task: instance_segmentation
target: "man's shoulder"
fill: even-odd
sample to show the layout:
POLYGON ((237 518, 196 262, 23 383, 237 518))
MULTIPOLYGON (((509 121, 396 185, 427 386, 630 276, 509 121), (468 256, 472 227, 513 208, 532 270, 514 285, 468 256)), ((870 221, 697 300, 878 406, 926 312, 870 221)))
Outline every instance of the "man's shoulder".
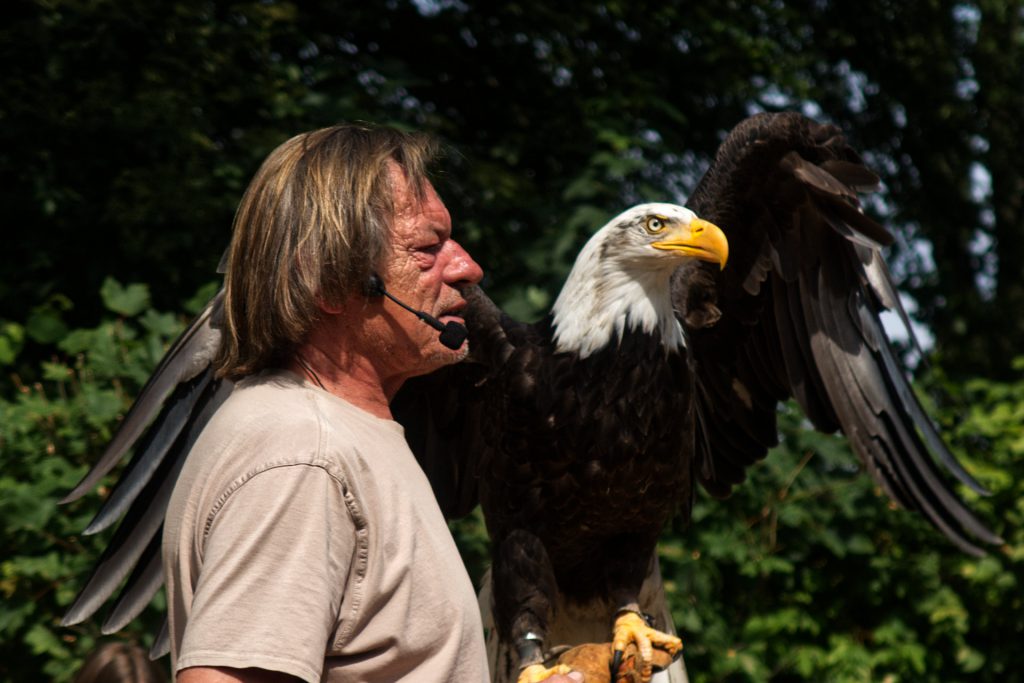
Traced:
POLYGON ((302 433, 308 433, 318 420, 312 408, 313 402, 309 392, 298 379, 284 373, 262 373, 242 380, 234 388, 210 421, 208 429, 225 429, 229 431, 243 429, 247 432, 256 431, 269 434, 293 429, 302 433))
POLYGON ((264 372, 241 380, 236 385, 231 394, 218 409, 199 439, 218 451, 229 445, 246 448, 258 447, 262 450, 278 443, 296 451, 316 450, 322 428, 320 416, 314 408, 315 399, 298 378, 283 372, 264 372))
POLYGON ((213 488, 284 465, 313 465, 324 469, 334 477, 354 482, 368 466, 367 462, 407 458, 400 463, 405 466, 412 456, 404 439, 404 430, 396 423, 376 418, 345 401, 306 383, 298 376, 285 371, 261 373, 241 380, 226 401, 217 410, 192 449, 186 467, 194 479, 206 479, 213 488))
POLYGON ((268 408, 307 401, 309 396, 308 387, 299 377, 285 370, 266 370, 259 373, 245 377, 238 381, 226 404, 236 404, 251 409, 263 406, 268 408))
POLYGON ((240 380, 232 393, 215 414, 204 432, 204 437, 221 447, 228 441, 250 450, 255 447, 271 450, 279 446, 293 452, 306 451, 323 455, 325 449, 330 451, 345 450, 368 439, 375 440, 384 433, 395 432, 400 438, 404 432, 398 424, 374 417, 346 401, 307 384, 299 377, 288 371, 275 370, 262 372, 240 380))

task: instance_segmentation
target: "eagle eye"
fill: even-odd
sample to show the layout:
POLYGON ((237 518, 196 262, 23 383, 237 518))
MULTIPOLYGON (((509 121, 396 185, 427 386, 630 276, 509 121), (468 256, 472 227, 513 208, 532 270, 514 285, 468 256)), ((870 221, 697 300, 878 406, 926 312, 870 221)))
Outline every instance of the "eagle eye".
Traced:
POLYGON ((656 234, 662 232, 667 226, 667 220, 664 216, 651 215, 646 218, 644 227, 647 232, 651 234, 656 234))

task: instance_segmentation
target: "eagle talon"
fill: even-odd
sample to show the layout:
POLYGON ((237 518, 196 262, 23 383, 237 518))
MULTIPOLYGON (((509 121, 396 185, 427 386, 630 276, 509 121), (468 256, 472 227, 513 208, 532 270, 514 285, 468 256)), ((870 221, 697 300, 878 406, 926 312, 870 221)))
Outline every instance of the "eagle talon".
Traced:
POLYGON ((542 664, 533 664, 522 669, 516 683, 539 683, 554 675, 564 675, 570 673, 572 670, 571 666, 559 664, 549 669, 542 664))
POLYGON ((635 612, 628 611, 622 613, 616 618, 613 631, 613 642, 612 681, 617 672, 618 666, 617 660, 621 660, 622 654, 629 642, 636 643, 640 665, 641 680, 645 683, 649 682, 653 674, 653 647, 657 646, 674 657, 682 648, 682 642, 678 637, 658 631, 647 624, 643 616, 635 612))
POLYGON ((616 649, 613 654, 613 658, 609 665, 610 673, 610 681, 616 681, 623 657, 623 650, 616 649))

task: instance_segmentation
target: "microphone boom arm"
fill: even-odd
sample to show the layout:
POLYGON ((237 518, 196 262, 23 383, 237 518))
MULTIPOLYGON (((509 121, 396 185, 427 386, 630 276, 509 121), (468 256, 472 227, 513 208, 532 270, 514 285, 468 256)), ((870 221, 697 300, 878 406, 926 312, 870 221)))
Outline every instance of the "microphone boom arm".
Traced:
POLYGON ((468 331, 465 326, 453 321, 442 323, 435 317, 424 311, 414 309, 396 298, 387 291, 379 275, 372 273, 367 283, 367 292, 372 295, 383 295, 407 311, 413 314, 423 322, 439 332, 440 332, 439 340, 441 344, 450 349, 455 350, 459 349, 468 336, 468 331))

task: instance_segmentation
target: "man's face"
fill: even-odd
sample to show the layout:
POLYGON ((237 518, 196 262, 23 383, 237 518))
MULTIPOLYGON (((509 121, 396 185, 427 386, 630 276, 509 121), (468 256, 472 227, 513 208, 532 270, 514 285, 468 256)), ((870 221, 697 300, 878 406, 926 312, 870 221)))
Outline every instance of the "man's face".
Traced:
MULTIPOLYGON (((397 164, 391 164, 396 214, 392 223, 392 250, 381 273, 385 286, 392 295, 415 309, 425 311, 445 323, 450 321, 463 322, 460 312, 465 304, 458 287, 479 282, 483 275, 482 269, 451 236, 451 219, 447 209, 431 186, 427 186, 422 200, 418 201, 397 164)), ((384 322, 389 326, 393 345, 391 350, 398 374, 408 377, 429 372, 443 365, 461 360, 469 352, 466 343, 458 350, 447 349, 439 341, 438 332, 389 300, 383 299, 384 322)))

